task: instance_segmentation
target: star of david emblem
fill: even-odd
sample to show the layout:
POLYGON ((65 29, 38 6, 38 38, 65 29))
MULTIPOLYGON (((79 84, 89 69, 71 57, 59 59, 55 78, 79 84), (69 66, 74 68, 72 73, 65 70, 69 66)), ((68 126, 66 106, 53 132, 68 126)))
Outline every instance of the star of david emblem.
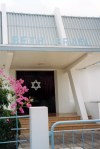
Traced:
POLYGON ((41 82, 38 82, 36 79, 34 82, 31 82, 32 86, 30 87, 36 90, 37 90, 42 87, 40 86, 41 82))

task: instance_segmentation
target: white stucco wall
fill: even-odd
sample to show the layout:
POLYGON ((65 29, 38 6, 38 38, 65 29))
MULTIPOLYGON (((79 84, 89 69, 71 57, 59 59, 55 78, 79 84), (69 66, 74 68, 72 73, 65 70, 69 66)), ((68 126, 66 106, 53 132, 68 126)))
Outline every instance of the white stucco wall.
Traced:
POLYGON ((100 102, 100 66, 95 66, 91 68, 90 68, 87 70, 88 76, 89 91, 88 100, 92 101, 96 101, 99 100, 100 102))
POLYGON ((88 114, 89 115, 93 116, 92 117, 92 119, 100 119, 100 103, 98 102, 86 102, 86 106, 88 114))
POLYGON ((83 97, 86 107, 88 115, 89 115, 93 116, 91 117, 95 119, 98 118, 100 118, 100 103, 96 101, 100 101, 100 65, 95 65, 86 69, 77 70, 77 67, 76 70, 78 74, 78 78, 80 86, 81 93, 83 97))
POLYGON ((80 86, 82 94, 83 97, 85 102, 94 101, 100 100, 100 66, 94 66, 92 67, 91 67, 85 70, 84 69, 82 70, 77 70, 79 74, 79 78, 80 86))
POLYGON ((75 108, 75 104, 74 102, 72 93, 68 77, 67 73, 65 73, 61 70, 57 70, 55 73, 55 77, 56 93, 56 103, 57 103, 56 105, 57 113, 71 113, 76 112, 75 108))

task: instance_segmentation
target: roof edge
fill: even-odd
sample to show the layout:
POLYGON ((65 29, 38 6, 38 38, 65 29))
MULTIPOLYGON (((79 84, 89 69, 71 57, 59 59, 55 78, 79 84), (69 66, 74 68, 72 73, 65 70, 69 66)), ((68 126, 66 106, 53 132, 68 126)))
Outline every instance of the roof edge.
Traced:
POLYGON ((65 52, 63 51, 68 52, 100 52, 100 47, 83 47, 79 46, 81 47, 77 46, 79 47, 69 46, 71 47, 67 46, 44 46, 36 45, 38 46, 29 45, 25 46, 27 45, 0 45, 0 50, 3 51, 18 51, 16 50, 21 51, 33 51, 40 52, 38 51, 45 52, 51 51, 54 52, 52 51, 65 52))

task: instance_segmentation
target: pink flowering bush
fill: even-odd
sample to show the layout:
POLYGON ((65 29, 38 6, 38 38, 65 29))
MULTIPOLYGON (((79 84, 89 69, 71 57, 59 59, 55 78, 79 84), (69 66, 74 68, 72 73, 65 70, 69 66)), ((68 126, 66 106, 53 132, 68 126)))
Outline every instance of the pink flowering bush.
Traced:
MULTIPOLYGON (((24 109, 23 108, 24 106, 28 108, 31 106, 30 101, 27 97, 24 96, 27 91, 28 93, 28 90, 26 86, 24 86, 24 80, 20 79, 21 80, 17 80, 12 77, 6 75, 2 69, 0 69, 0 117, 9 117, 15 114, 17 110, 21 112, 22 113, 24 113, 24 109)), ((16 139, 16 130, 11 131, 11 129, 16 128, 16 119, 12 119, 8 118, 6 119, 0 119, 0 131, 2 135, 0 135, 0 142, 13 141, 17 140, 16 139)), ((8 148, 12 149, 16 149, 16 143, 14 142, 15 143, 5 144, 0 144, 0 149, 8 149, 8 148)), ((18 127, 20 128, 21 126, 20 120, 18 120, 18 127)), ((18 138, 20 134, 20 130, 18 132, 18 138)))
POLYGON ((26 106, 27 108, 31 107, 31 106, 30 102, 28 98, 23 95, 27 92, 28 92, 28 88, 27 87, 23 85, 24 81, 25 80, 19 79, 21 80, 17 80, 12 77, 6 75, 2 69, 0 69, 0 108, 2 109, 7 108, 9 107, 13 112, 14 113, 15 113, 17 109, 22 113, 24 113, 23 107, 26 106))

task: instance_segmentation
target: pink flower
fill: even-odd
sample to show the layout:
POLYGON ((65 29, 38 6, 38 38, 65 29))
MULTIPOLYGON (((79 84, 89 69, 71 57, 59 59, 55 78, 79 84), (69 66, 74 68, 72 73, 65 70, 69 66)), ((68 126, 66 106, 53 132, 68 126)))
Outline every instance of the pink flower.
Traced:
POLYGON ((23 105, 23 102, 19 101, 18 103, 21 105, 23 105))
POLYGON ((0 69, 0 75, 3 75, 4 73, 3 69, 0 69))
POLYGON ((26 97, 23 97, 23 100, 28 101, 30 100, 26 97))
POLYGON ((16 101, 11 105, 11 109, 12 108, 14 112, 15 112, 18 108, 20 112, 23 113, 24 113, 24 111, 22 107, 24 106, 22 105, 26 105, 28 109, 30 106, 31 108, 31 105, 29 100, 26 96, 25 98, 24 95, 27 91, 28 92, 29 89, 25 86, 23 85, 24 81, 24 80, 21 79, 17 80, 11 76, 4 75, 6 74, 4 73, 3 69, 0 69, 0 75, 4 77, 5 81, 6 79, 8 83, 9 81, 9 86, 11 87, 11 91, 13 91, 14 98, 16 98, 16 101))
POLYGON ((32 105, 30 103, 27 103, 26 105, 29 109, 32 105))
POLYGON ((19 81, 22 85, 24 82, 24 80, 20 79, 19 81))
POLYGON ((16 101, 19 102, 23 100, 22 96, 21 98, 20 96, 19 99, 18 97, 16 101))
POLYGON ((8 76, 7 78, 9 81, 11 86, 13 86, 16 82, 16 81, 12 76, 8 76))
POLYGON ((23 115, 24 113, 24 111, 22 107, 20 107, 19 110, 23 115))
POLYGON ((11 106, 12 110, 14 108, 16 108, 17 104, 15 103, 14 102, 11 106))

